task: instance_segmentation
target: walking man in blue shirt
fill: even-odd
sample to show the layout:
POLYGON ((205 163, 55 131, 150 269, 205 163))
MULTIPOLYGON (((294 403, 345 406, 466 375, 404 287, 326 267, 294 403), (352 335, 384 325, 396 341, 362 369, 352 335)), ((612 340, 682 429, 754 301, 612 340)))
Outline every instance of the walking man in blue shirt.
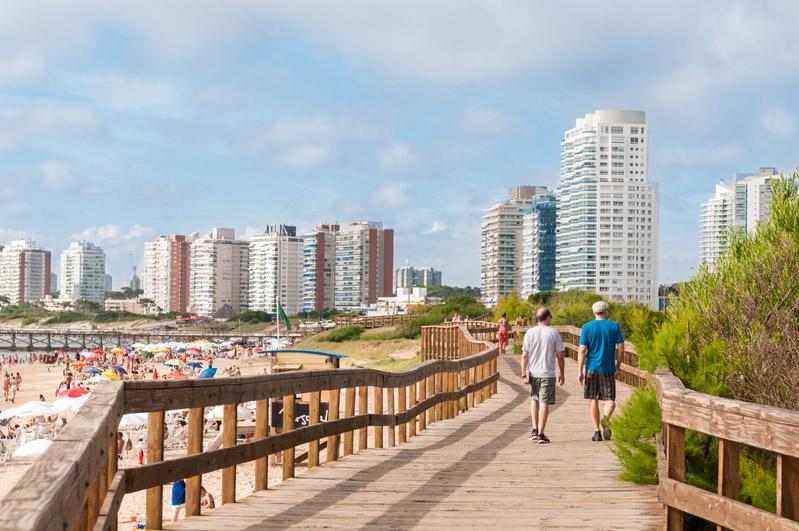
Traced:
POLYGON ((620 325, 616 322, 608 319, 609 305, 603 301, 598 301, 591 306, 596 319, 587 323, 582 328, 579 342, 580 346, 578 352, 579 380, 584 389, 584 398, 589 400, 589 410, 594 428, 593 441, 610 440, 612 434, 606 422, 614 412, 616 395, 615 374, 619 367, 624 347, 624 340, 620 325), (604 414, 600 421, 598 401, 604 401, 604 414))

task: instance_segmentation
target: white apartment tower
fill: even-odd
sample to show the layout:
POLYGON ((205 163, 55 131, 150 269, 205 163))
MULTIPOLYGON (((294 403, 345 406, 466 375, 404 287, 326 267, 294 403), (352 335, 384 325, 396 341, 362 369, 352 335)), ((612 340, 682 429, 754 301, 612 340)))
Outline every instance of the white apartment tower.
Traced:
POLYGON ((144 268, 142 282, 143 296, 154 301, 156 306, 163 312, 186 312, 189 304, 190 262, 191 242, 183 235, 160 235, 144 244, 144 268))
POLYGON ((496 305, 500 298, 521 290, 522 232, 523 213, 531 207, 535 196, 550 193, 544 186, 518 186, 510 189, 509 200, 495 204, 483 211, 481 226, 481 300, 487 306, 492 307, 496 305))
POLYGON ((69 247, 62 252, 60 259, 60 270, 59 275, 60 289, 60 298, 74 300, 86 300, 100 304, 104 304, 106 287, 106 275, 105 271, 106 261, 105 254, 101 248, 90 242, 72 242, 69 247))
POLYGON ((278 298, 285 312, 290 316, 302 312, 303 280, 303 260, 304 238, 296 236, 296 227, 280 225, 267 228, 265 232, 252 238, 249 245, 249 309, 276 314, 278 298))
POLYGON ((335 270, 336 236, 340 226, 336 224, 322 224, 303 236, 304 240, 303 259, 303 301, 302 306, 304 312, 331 310, 335 308, 335 270))
POLYGON ((6 296, 11 304, 16 304, 40 300, 51 293, 51 259, 50 252, 38 248, 33 240, 15 240, 5 247, 0 246, 0 296, 6 296))
POLYGON ((380 222, 362 221, 343 226, 336 236, 336 243, 334 305, 337 310, 350 311, 357 310, 376 303, 378 297, 389 297, 393 295, 393 248, 394 234, 393 229, 385 229, 380 222))
POLYGON ((716 262, 726 247, 727 232, 731 226, 750 233, 755 231, 758 225, 769 218, 772 195, 771 181, 779 176, 779 172, 774 167, 762 167, 755 173, 736 173, 732 182, 720 181, 716 186, 715 195, 701 206, 700 230, 700 262, 705 262, 710 270, 714 270, 716 262))
POLYGON ((189 284, 189 309, 198 315, 223 318, 248 310, 249 264, 249 242, 235 239, 235 230, 228 228, 214 228, 209 235, 191 241, 189 284))
POLYGON ((611 300, 642 303, 657 310, 658 218, 657 187, 648 181, 648 130, 644 112, 623 110, 599 110, 576 120, 576 126, 566 132, 562 141, 560 182, 557 193, 558 203, 556 248, 556 285, 559 290, 581 289, 595 292, 611 300))

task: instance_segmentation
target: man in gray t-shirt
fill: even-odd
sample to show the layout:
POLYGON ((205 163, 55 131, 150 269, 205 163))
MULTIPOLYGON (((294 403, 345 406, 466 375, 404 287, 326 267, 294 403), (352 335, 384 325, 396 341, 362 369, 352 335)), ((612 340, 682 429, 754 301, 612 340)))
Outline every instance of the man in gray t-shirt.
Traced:
POLYGON ((556 373, 555 364, 557 359, 558 370, 557 383, 562 386, 565 382, 564 373, 565 366, 563 342, 557 330, 551 326, 552 316, 551 311, 547 308, 540 308, 536 313, 536 319, 538 326, 530 328, 524 336, 521 364, 522 379, 530 385, 532 430, 529 439, 540 444, 550 443, 549 439, 545 434, 549 405, 555 404, 556 373))

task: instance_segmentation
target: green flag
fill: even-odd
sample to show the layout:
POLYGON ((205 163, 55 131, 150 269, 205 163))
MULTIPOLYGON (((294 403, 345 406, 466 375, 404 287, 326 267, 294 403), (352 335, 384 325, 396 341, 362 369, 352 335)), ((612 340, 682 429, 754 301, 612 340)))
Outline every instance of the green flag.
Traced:
POLYGON ((284 323, 286 330, 291 330, 291 325, 287 315, 286 314, 281 304, 279 302, 278 309, 278 318, 284 323))

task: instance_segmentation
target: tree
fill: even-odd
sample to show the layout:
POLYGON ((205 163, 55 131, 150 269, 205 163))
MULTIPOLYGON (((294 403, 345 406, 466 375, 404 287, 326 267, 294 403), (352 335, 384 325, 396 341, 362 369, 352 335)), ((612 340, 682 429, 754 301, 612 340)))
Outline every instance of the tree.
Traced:
POLYGON ((4 295, 0 295, 0 305, 4 306, 10 304, 10 298, 4 295))
POLYGON ((494 319, 498 320, 504 312, 508 320, 513 321, 520 315, 529 321, 531 318, 531 305, 525 300, 520 298, 517 292, 511 292, 510 294, 500 299, 494 311, 494 319))

